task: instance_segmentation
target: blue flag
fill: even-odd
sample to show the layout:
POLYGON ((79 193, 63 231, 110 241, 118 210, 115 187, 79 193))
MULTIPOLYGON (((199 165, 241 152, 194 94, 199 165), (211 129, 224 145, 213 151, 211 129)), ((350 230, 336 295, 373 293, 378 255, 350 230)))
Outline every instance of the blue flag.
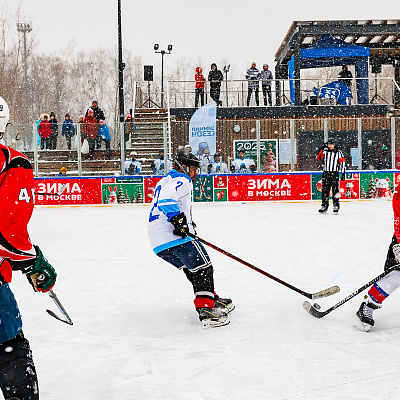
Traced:
POLYGON ((211 161, 216 150, 216 119, 217 107, 215 102, 207 104, 198 109, 193 115, 190 121, 189 128, 189 145, 191 146, 193 154, 199 157, 200 160, 207 158, 211 161))

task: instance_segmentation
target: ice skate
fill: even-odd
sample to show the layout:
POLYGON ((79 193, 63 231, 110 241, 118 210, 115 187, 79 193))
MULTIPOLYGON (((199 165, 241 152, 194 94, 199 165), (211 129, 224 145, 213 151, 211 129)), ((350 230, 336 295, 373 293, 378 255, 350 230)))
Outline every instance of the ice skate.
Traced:
POLYGON ((320 206, 322 207, 317 211, 320 213, 326 213, 327 209, 328 208, 324 206, 320 206))
POLYGON ((216 307, 212 308, 206 307, 195 309, 199 314, 199 318, 201 322, 204 329, 213 328, 222 326, 226 325, 230 323, 227 313, 216 307))
POLYGON ((373 311, 378 307, 374 307, 374 305, 370 303, 363 301, 360 306, 359 310, 357 311, 356 315, 359 319, 360 320, 362 329, 366 332, 370 330, 374 325, 375 322, 373 318, 373 311))
POLYGON ((214 300, 215 308, 219 308, 219 309, 227 314, 228 314, 235 309, 235 307, 231 299, 218 297, 219 298, 214 300))
POLYGON ((339 206, 335 206, 337 205, 333 206, 333 212, 334 214, 338 214, 339 210, 339 206))

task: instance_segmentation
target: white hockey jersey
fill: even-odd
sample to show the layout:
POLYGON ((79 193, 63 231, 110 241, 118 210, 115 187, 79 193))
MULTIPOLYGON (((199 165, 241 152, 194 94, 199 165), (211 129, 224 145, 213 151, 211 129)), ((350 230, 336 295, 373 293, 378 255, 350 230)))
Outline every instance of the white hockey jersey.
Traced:
POLYGON ((126 160, 124 164, 125 173, 128 175, 131 175, 140 174, 141 170, 141 162, 137 160, 132 161, 131 158, 130 160, 126 160))
MULTIPOLYGON (((164 158, 158 158, 154 160, 154 171, 153 171, 155 175, 163 175, 165 174, 164 163, 164 158)), ((167 160, 167 164, 168 172, 172 170, 172 160, 168 158, 167 160)))
POLYGON ((186 216, 190 232, 195 234, 192 224, 191 213, 191 202, 192 182, 188 175, 172 170, 163 178, 158 183, 155 189, 148 222, 148 233, 151 245, 156 254, 166 249, 177 246, 194 239, 188 236, 184 238, 173 234, 174 226, 169 222, 170 218, 183 212, 186 216))
POLYGON ((209 173, 212 174, 225 174, 229 173, 227 165, 225 162, 214 162, 210 164, 211 168, 209 173))
POLYGON ((251 171, 251 166, 255 166, 255 164, 254 160, 248 157, 243 158, 245 159, 236 158, 232 163, 235 169, 235 173, 253 173, 252 169, 251 171))

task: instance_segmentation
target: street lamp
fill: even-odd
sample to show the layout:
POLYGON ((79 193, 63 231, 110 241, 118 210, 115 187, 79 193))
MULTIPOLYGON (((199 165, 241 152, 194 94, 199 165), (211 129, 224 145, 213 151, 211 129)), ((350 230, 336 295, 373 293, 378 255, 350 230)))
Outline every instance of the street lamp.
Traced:
POLYGON ((163 80, 163 74, 164 56, 166 54, 171 54, 172 49, 172 45, 170 43, 167 48, 168 52, 164 50, 162 50, 158 51, 159 47, 159 44, 154 44, 154 47, 155 53, 160 53, 162 56, 162 62, 161 81, 161 108, 163 108, 163 99, 164 95, 163 80))
POLYGON ((228 66, 224 66, 223 71, 225 74, 226 91, 226 105, 228 108, 228 80, 227 78, 230 67, 230 64, 226 65, 228 66))

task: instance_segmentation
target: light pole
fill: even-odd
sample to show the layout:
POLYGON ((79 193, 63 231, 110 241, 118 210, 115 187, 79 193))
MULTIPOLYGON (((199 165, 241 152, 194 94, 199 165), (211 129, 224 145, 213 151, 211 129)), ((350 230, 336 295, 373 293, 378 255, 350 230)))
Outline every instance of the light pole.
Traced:
POLYGON ((167 49, 168 51, 162 50, 158 51, 159 47, 159 44, 155 44, 154 47, 155 53, 160 53, 162 56, 162 62, 161 81, 161 108, 163 108, 163 99, 164 95, 163 82, 163 74, 164 56, 166 54, 171 54, 172 49, 172 45, 168 45, 167 49))
POLYGON ((118 0, 118 59, 119 81, 119 118, 120 122, 124 122, 124 103, 123 80, 123 71, 125 67, 125 63, 123 63, 122 58, 122 40, 121 17, 121 0, 118 0))
POLYGON ((228 107, 228 80, 227 78, 230 67, 230 64, 226 65, 228 66, 224 66, 223 71, 225 74, 226 91, 226 107, 228 107))

